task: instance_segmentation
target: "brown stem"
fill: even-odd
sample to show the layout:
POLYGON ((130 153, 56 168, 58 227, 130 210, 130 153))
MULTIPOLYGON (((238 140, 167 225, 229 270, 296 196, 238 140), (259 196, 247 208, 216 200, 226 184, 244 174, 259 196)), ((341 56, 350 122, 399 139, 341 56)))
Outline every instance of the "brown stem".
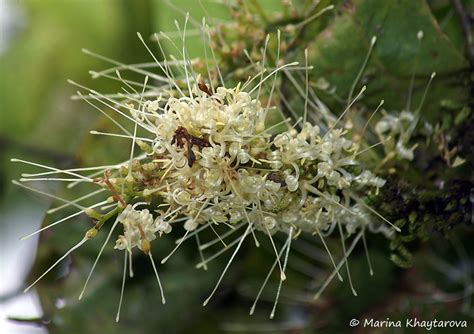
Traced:
POLYGON ((122 206, 124 209, 127 205, 126 202, 124 200, 117 191, 114 186, 110 181, 109 179, 110 177, 110 172, 111 171, 108 170, 104 171, 104 180, 103 180, 109 189, 112 193, 112 197, 113 197, 115 201, 119 202, 122 206))
POLYGON ((450 0, 459 18, 461 26, 466 42, 466 50, 467 56, 471 66, 474 66, 474 38, 472 28, 471 19, 469 14, 466 9, 461 2, 461 0, 450 0))

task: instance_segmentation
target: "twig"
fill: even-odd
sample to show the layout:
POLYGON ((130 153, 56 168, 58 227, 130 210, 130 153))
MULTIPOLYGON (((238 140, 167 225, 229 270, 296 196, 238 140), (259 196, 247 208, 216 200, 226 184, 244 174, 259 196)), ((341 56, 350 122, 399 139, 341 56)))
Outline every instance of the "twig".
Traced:
POLYGON ((459 18, 466 42, 466 50, 467 56, 471 66, 474 66, 474 36, 473 36, 471 20, 470 15, 464 7, 460 0, 450 0, 459 18))

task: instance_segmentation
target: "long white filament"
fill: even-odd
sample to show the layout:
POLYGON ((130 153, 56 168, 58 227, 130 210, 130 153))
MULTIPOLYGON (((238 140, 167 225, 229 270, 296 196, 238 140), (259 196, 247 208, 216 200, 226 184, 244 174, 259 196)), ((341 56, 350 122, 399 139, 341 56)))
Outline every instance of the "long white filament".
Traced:
POLYGON ((343 258, 338 264, 336 268, 330 275, 326 280, 318 291, 314 296, 313 299, 318 299, 322 293, 333 279, 336 274, 348 259, 348 258, 354 249, 358 242, 364 232, 365 231, 360 231, 354 239, 351 245, 347 250, 343 258))
POLYGON ((25 289, 24 290, 25 294, 27 292, 39 281, 53 269, 70 254, 77 249, 82 246, 85 242, 89 240, 86 236, 82 240, 70 249, 52 265, 39 277, 30 285, 25 289))
POLYGON ((249 313, 251 315, 253 315, 255 311, 256 306, 265 287, 271 275, 277 264, 278 263, 280 262, 280 258, 288 245, 286 242, 283 247, 281 249, 271 267, 264 281, 259 290, 252 306, 249 313))
POLYGON ((159 277, 157 269, 154 261, 152 255, 151 250, 148 255, 149 255, 150 260, 156 277, 159 287, 162 299, 162 304, 165 304, 166 302, 164 295, 164 294, 160 278, 159 277))
MULTIPOLYGON (((288 235, 286 251, 283 267, 283 272, 284 270, 285 272, 288 261, 289 253, 291 246, 291 242, 293 235, 293 227, 290 227, 290 229, 288 235)), ((281 291, 282 284, 283 280, 281 279, 280 279, 277 292, 272 310, 270 314, 270 319, 273 319, 275 314, 276 309, 281 291)))
POLYGON ((216 291, 232 262, 238 252, 239 251, 242 244, 248 234, 252 228, 253 224, 251 223, 250 223, 247 228, 243 235, 240 239, 240 241, 234 252, 229 260, 220 277, 218 281, 210 295, 203 303, 203 306, 206 306, 216 291))
MULTIPOLYGON (((337 225, 339 230, 341 243, 344 255, 345 258, 347 256, 345 244, 345 238, 343 232, 342 227, 339 221, 338 221, 337 225)), ((357 293, 353 285, 349 267, 348 261, 345 261, 345 264, 349 282, 350 287, 352 292, 354 296, 357 296, 357 293)))
POLYGON ((188 230, 180 240, 180 241, 177 245, 170 253, 170 254, 161 260, 161 264, 163 264, 167 262, 169 258, 170 258, 186 239, 187 236, 190 231, 188 230))
POLYGON ((327 252, 332 264, 333 264, 335 270, 336 270, 338 278, 342 283, 343 279, 341 275, 337 269, 335 262, 331 253, 322 235, 319 231, 319 229, 317 229, 317 232, 316 232, 320 238, 320 239, 324 246, 326 251, 327 252))
POLYGON ((125 285, 127 269, 127 253, 128 252, 124 251, 124 265, 122 279, 121 289, 119 301, 118 308, 116 316, 116 322, 119 322, 121 309, 123 298, 125 285))
POLYGON ((119 222, 118 218, 117 218, 114 223, 109 232, 95 260, 87 278, 84 285, 78 298, 80 300, 83 296, 96 266, 112 234, 119 222))

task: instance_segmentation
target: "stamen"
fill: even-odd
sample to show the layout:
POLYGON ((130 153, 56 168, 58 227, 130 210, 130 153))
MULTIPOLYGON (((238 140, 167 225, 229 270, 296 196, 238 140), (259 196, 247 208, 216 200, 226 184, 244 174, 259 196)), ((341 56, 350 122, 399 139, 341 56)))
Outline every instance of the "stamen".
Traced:
MULTIPOLYGON (((293 226, 291 226, 289 232, 287 242, 288 246, 286 248, 286 252, 283 267, 283 271, 285 271, 288 262, 289 252, 291 247, 291 243, 293 230, 293 226)), ((281 279, 280 279, 276 296, 272 310, 270 314, 270 319, 273 319, 275 314, 276 309, 281 291, 282 284, 283 280, 281 279)))
POLYGON ((302 21, 297 24, 294 25, 294 28, 298 29, 308 24, 326 12, 331 10, 334 9, 334 5, 330 5, 324 8, 320 11, 302 21))
MULTIPOLYGON (((341 224, 339 221, 337 222, 340 235, 341 243, 344 255, 345 258, 346 256, 346 250, 345 243, 345 239, 341 225, 341 224)), ((357 296, 357 293, 355 289, 354 288, 351 277, 348 261, 346 260, 345 262, 346 270, 348 277, 349 282, 352 292, 354 296, 357 296)))
POLYGON ((432 81, 435 77, 436 76, 436 72, 433 72, 430 77, 430 78, 426 87, 420 103, 420 104, 416 110, 416 113, 417 115, 420 111, 423 105, 425 100, 430 86, 432 81))
MULTIPOLYGON (((71 203, 77 203, 83 200, 87 199, 105 191, 107 191, 104 189, 100 189, 83 196, 71 201, 71 203)), ((67 207, 71 205, 70 203, 66 203, 57 207, 49 209, 47 212, 47 214, 51 214, 67 207)))
POLYGON ((268 229, 266 225, 265 224, 265 228, 271 242, 272 246, 273 249, 276 255, 276 259, 278 260, 278 263, 280 271, 280 278, 283 282, 286 278, 286 277, 283 269, 279 260, 279 258, 277 250, 274 242, 269 230, 268 229))
POLYGON ((343 281, 343 279, 341 275, 337 269, 336 266, 334 259, 322 235, 317 227, 316 228, 316 233, 320 238, 325 248, 326 252, 327 252, 337 274, 338 278, 342 283, 343 281))
MULTIPOLYGON (((85 208, 70 215, 50 224, 38 230, 31 233, 20 238, 20 240, 25 240, 36 234, 40 233, 45 230, 55 226, 63 222, 81 214, 85 212, 86 208, 85 208)), ((108 202, 106 200, 89 207, 91 209, 98 207, 108 202)))
POLYGON ((221 82, 221 86, 224 87, 225 87, 225 82, 224 82, 222 74, 218 65, 219 63, 215 55, 214 48, 212 47, 212 43, 210 34, 210 30, 208 26, 206 24, 206 31, 208 38, 208 42, 210 46, 211 52, 213 59, 218 75, 221 82))
POLYGON ((264 79, 259 82, 256 86, 251 89, 248 93, 251 94, 257 89, 269 78, 276 73, 288 67, 295 66, 299 64, 298 62, 292 62, 278 67, 267 75, 264 79))
POLYGON ((366 256, 369 268, 369 272, 372 277, 374 274, 374 273, 372 265, 370 258, 369 253, 365 236, 365 231, 362 235, 362 239, 366 256))
POLYGON ((107 113, 103 110, 91 102, 90 103, 89 99, 84 96, 81 92, 77 91, 78 96, 82 99, 87 103, 100 112, 110 120, 126 134, 130 136, 131 136, 130 132, 117 121, 107 113))
POLYGON ((242 237, 238 237, 230 243, 225 247, 220 250, 208 258, 203 262, 198 263, 196 266, 197 269, 199 269, 203 267, 207 264, 215 259, 230 249, 240 241, 242 237))
MULTIPOLYGON (((207 52, 207 41, 205 37, 205 31, 206 23, 205 18, 204 16, 202 20, 201 35, 201 39, 203 43, 203 47, 206 65, 207 72, 211 88, 211 91, 213 95, 215 93, 215 89, 213 83, 212 76, 211 76, 209 60, 207 52)), ((200 5, 204 8, 202 5, 201 1, 199 1, 200 5)), ((209 47, 213 47, 210 44, 209 47)))
MULTIPOLYGON (((238 225, 233 229, 231 229, 223 234, 220 239, 224 239, 226 238, 238 230, 246 224, 244 223, 242 223, 238 225)), ((215 244, 219 242, 221 240, 218 238, 204 244, 201 246, 201 250, 204 250, 215 244)), ((229 246, 227 245, 223 244, 227 247, 229 246)))
MULTIPOLYGON (((169 81, 167 79, 163 77, 152 72, 143 70, 132 65, 128 65, 117 61, 112 59, 95 53, 91 51, 86 49, 82 49, 82 52, 86 54, 102 60, 115 65, 120 66, 120 67, 145 76, 148 76, 158 81, 165 82, 167 83, 169 81)), ((137 33, 139 38, 142 40, 141 35, 137 33)))
MULTIPOLYGON (((179 238, 174 242, 177 244, 188 239, 192 237, 196 234, 199 233, 207 228, 208 228, 211 223, 209 221, 209 223, 200 227, 196 229, 190 234, 185 238, 184 236, 180 238, 179 238)), ((175 220, 178 221, 184 221, 188 219, 187 217, 182 217, 182 218, 175 220)), ((204 250, 204 248, 201 249, 204 250)))
MULTIPOLYGON (((221 237, 214 228, 213 225, 214 224, 210 224, 209 226, 214 233, 222 244, 223 244, 224 247, 227 247, 227 245, 223 240, 221 237)), ((216 223, 214 219, 212 217, 213 222, 216 223)))
MULTIPOLYGON (((251 228, 251 232, 255 243, 255 245, 257 248, 261 245, 260 244, 254 232, 253 228, 251 228)), ((249 218, 248 215, 247 210, 244 208, 242 209, 244 213, 246 218, 249 225, 251 225, 254 223, 251 223, 249 218)))
MULTIPOLYGON (((97 78, 102 77, 116 81, 119 81, 125 84, 130 87, 135 86, 140 87, 138 88, 143 88, 143 83, 141 82, 122 78, 122 77, 105 74, 103 73, 107 71, 109 70, 105 71, 99 72, 93 71, 89 71, 89 73, 93 79, 97 78)), ((121 97, 120 93, 116 93, 118 94, 103 94, 109 97, 121 97)), ((112 72, 116 74, 119 73, 120 67, 113 67, 114 70, 112 72)), ((72 98, 77 100, 79 96, 77 95, 73 95, 72 98)), ((157 95, 152 92, 147 92, 150 94, 157 95)), ((138 97, 138 94, 134 95, 129 96, 131 97, 135 96, 138 97)), ((163 85, 160 87, 164 87, 167 85, 163 86, 163 85)), ((150 96, 152 95, 147 95, 150 96)))
POLYGON ((363 130, 361 134, 361 138, 365 137, 364 136, 369 123, 375 115, 383 105, 384 104, 384 100, 381 100, 379 104, 374 111, 370 116, 364 126, 363 130))
MULTIPOLYGON (((273 78, 273 79, 267 104, 265 110, 266 114, 270 107, 270 105, 272 101, 273 94, 275 89, 277 76, 278 72, 276 72, 273 78)), ((278 66, 280 59, 281 39, 281 33, 279 29, 277 32, 277 55, 275 64, 278 66)), ((284 115, 282 119, 285 119, 284 115)), ((266 118, 265 114, 264 120, 266 118)))
POLYGON ((177 245, 171 252, 170 254, 161 260, 161 264, 162 264, 166 263, 169 258, 173 255, 175 251, 179 248, 182 243, 186 238, 186 237, 190 231, 188 229, 182 238, 181 238, 179 243, 177 245))
POLYGON ((38 189, 27 186, 15 180, 10 181, 15 185, 26 189, 43 195, 56 200, 73 205, 77 208, 82 210, 86 209, 86 208, 76 203, 73 203, 70 201, 61 197, 53 195, 49 193, 42 191, 38 189))
MULTIPOLYGON (((183 31, 182 34, 182 53, 183 59, 187 60, 186 59, 186 49, 185 44, 186 28, 189 18, 189 13, 190 12, 186 13, 183 31)), ((184 68, 186 80, 187 88, 188 86, 189 97, 193 98, 193 96, 191 88, 187 67, 185 64, 184 68)), ((181 33, 178 22, 175 19, 175 24, 179 32, 181 33)))
POLYGON ((324 135, 323 138, 334 129, 337 124, 345 115, 350 109, 354 103, 358 100, 365 91, 366 90, 366 86, 363 86, 362 88, 356 97, 351 101, 343 112, 336 121, 335 121, 324 135))
POLYGON ((99 131, 92 130, 88 133, 95 135, 109 136, 121 138, 134 139, 140 140, 146 142, 154 143, 154 140, 152 140, 148 138, 141 137, 137 137, 132 135, 122 135, 114 133, 101 132, 99 131))
MULTIPOLYGON (((262 55, 262 67, 263 69, 261 73, 260 82, 263 78, 263 76, 265 69, 265 65, 266 55, 268 44, 270 39, 270 35, 268 33, 265 39, 264 47, 262 55)), ((256 99, 259 100, 262 86, 259 86, 256 99)))
POLYGON ((348 106, 352 98, 353 93, 365 69, 367 65, 369 59, 371 55, 372 51, 377 39, 376 36, 373 36, 370 44, 369 49, 362 65, 351 87, 351 89, 347 99, 348 106))
MULTIPOLYGON (((185 62, 184 60, 182 61, 169 61, 165 53, 162 45, 160 41, 160 38, 156 32, 154 35, 162 56, 164 60, 164 67, 160 66, 161 70, 164 72, 168 79, 168 83, 170 91, 172 90, 172 84, 176 86, 178 91, 181 96, 184 96, 184 94, 176 83, 176 80, 172 71, 171 66, 174 62, 178 63, 179 62, 185 62)), ((162 32, 161 34, 165 36, 165 38, 170 39, 167 35, 162 32)))
POLYGON ((309 85, 309 81, 308 62, 308 49, 305 49, 304 53, 305 55, 305 66, 306 68, 305 73, 306 77, 305 78, 306 88, 305 92, 304 111, 303 124, 306 124, 307 119, 308 107, 308 103, 309 85))
POLYGON ((98 262, 105 247, 110 239, 111 236, 116 227, 119 222, 118 218, 117 218, 114 223, 107 236, 95 260, 87 278, 79 296, 78 299, 81 300, 95 268, 98 262))
POLYGON ((387 223, 396 231, 399 232, 401 232, 400 228, 392 223, 375 210, 368 205, 362 200, 354 194, 350 194, 350 196, 360 204, 369 210, 387 223))
POLYGON ((280 257, 281 257, 284 251, 288 246, 287 242, 286 241, 284 245, 281 249, 271 267, 263 283, 258 292, 254 302, 250 310, 249 315, 253 315, 255 311, 256 306, 265 287, 272 273, 276 266, 280 261, 280 257))
POLYGON ((322 293, 332 280, 336 274, 340 269, 344 263, 345 263, 357 244, 363 233, 363 231, 360 231, 354 239, 351 245, 347 250, 343 258, 338 264, 336 268, 326 280, 318 291, 313 298, 315 300, 319 298, 322 293))
POLYGON ((203 268, 205 270, 207 270, 208 269, 206 264, 205 263, 203 252, 201 248, 200 240, 199 238, 199 234, 195 234, 196 242, 198 249, 200 255, 201 263, 204 263, 203 268))
POLYGON ((162 286, 155 263, 153 259, 152 254, 150 251, 148 254, 154 271, 157 281, 159 285, 160 292, 162 297, 162 304, 165 304, 166 302, 164 295, 163 289, 162 286))
POLYGON ((359 152, 356 151, 356 154, 353 156, 355 157, 360 155, 380 145, 386 144, 385 143, 390 141, 392 138, 393 137, 389 136, 388 137, 366 148, 359 152))
POLYGON ((53 269, 63 260, 70 254, 81 246, 87 241, 90 239, 86 237, 84 237, 81 241, 70 249, 61 257, 51 266, 38 278, 22 292, 26 293, 27 292, 39 281, 47 274, 53 269))
POLYGON ((327 196, 322 192, 317 189, 317 188, 313 186, 308 183, 305 184, 307 190, 322 197, 338 206, 342 208, 353 215, 356 215, 356 213, 351 210, 347 207, 340 203, 327 196))
MULTIPOLYGON (((127 106, 98 92, 94 90, 90 89, 71 80, 68 80, 68 83, 72 84, 78 87, 86 90, 90 92, 88 95, 93 99, 97 101, 107 107, 116 112, 125 118, 134 123, 136 123, 136 119, 126 114, 116 107, 114 106, 118 106, 128 110, 131 109, 127 106), (101 99, 108 101, 113 104, 107 103, 101 99)), ((138 125, 147 131, 151 133, 155 132, 155 128, 151 128, 146 124, 142 123, 138 123, 138 125)), ((85 100, 86 102, 89 100, 85 100)))
POLYGON ((124 267, 123 272, 121 289, 120 296, 117 313, 116 316, 116 320, 117 324, 119 322, 121 309, 124 292, 125 283, 126 279, 127 265, 127 251, 124 251, 124 267))
POLYGON ((12 162, 18 162, 26 164, 43 168, 60 173, 62 173, 77 177, 78 178, 85 181, 92 182, 93 180, 89 178, 76 173, 71 172, 66 170, 63 170, 56 168, 40 164, 19 159, 13 158, 9 160, 12 162))
POLYGON ((409 111, 411 110, 411 105, 414 88, 414 81, 416 72, 418 67, 419 59, 419 52, 421 45, 421 41, 423 37, 423 32, 421 29, 417 34, 417 39, 418 41, 414 59, 413 68, 411 76, 410 81, 406 106, 406 110, 409 111))
POLYGON ((203 306, 206 306, 214 294, 217 290, 225 274, 239 250, 242 244, 249 232, 252 228, 253 224, 251 222, 247 228, 245 232, 241 238, 239 243, 223 271, 215 287, 208 298, 203 302, 203 306))
POLYGON ((82 178, 66 179, 68 178, 20 178, 19 181, 22 182, 27 182, 44 181, 48 181, 67 182, 72 182, 80 180, 84 181, 83 180, 82 178))

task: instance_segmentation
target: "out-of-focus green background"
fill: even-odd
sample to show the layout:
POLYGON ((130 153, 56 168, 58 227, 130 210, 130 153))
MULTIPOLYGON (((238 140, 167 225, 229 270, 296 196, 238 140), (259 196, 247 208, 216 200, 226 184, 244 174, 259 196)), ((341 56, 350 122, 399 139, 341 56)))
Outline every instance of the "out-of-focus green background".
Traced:
MULTIPOLYGON (((357 255, 352 263, 354 281, 359 290, 359 297, 353 297, 347 285, 333 284, 322 304, 311 304, 304 289, 298 289, 298 279, 284 291, 278 319, 268 322, 269 303, 265 303, 251 319, 246 313, 266 272, 259 264, 270 265, 271 251, 263 249, 250 256, 242 255, 243 260, 232 269, 220 295, 204 309, 201 304, 217 279, 224 262, 220 261, 207 272, 199 272, 193 267, 196 260, 193 247, 183 250, 161 271, 168 302, 165 306, 161 305, 159 291, 146 259, 136 261, 136 278, 127 282, 122 319, 118 325, 114 321, 121 279, 121 257, 110 249, 101 261, 86 297, 79 303, 76 298, 101 243, 82 249, 61 272, 66 276, 56 280, 53 273, 39 290, 43 312, 8 311, 5 305, 10 305, 23 288, 35 256, 36 240, 21 242, 17 239, 40 226, 51 200, 15 188, 9 180, 20 178, 20 174, 38 169, 11 163, 8 159, 15 157, 61 167, 109 163, 108 154, 123 155, 117 147, 106 146, 113 142, 89 138, 88 130, 102 127, 104 121, 100 114, 84 103, 70 99, 77 89, 65 81, 71 79, 102 92, 115 92, 118 86, 111 81, 91 79, 88 70, 105 68, 106 64, 81 52, 83 47, 125 63, 150 62, 150 57, 136 36, 137 31, 146 37, 157 31, 176 31, 174 19, 183 22, 186 10, 198 21, 206 14, 223 21, 229 19, 226 7, 216 1, 179 0, 170 5, 161 0, 49 0, 2 0, 0 66, 0 248, 2 259, 0 301, 5 306, 0 315, 33 320, 27 323, 3 321, 1 329, 27 333, 36 329, 34 323, 52 333, 175 333, 263 332, 313 333, 317 331, 332 333, 352 332, 347 322, 352 318, 369 317, 403 319, 417 315, 424 318, 469 319, 473 327, 472 309, 462 313, 448 305, 463 303, 466 282, 473 273, 465 267, 474 263, 457 238, 447 242, 441 239, 423 247, 413 269, 402 271, 389 262, 387 248, 382 237, 374 237, 371 247, 376 276, 368 276, 363 253, 357 255), (107 152, 95 149, 99 145, 106 148, 107 152), (254 283, 249 292, 246 281, 254 283), (93 158, 85 153, 94 150, 93 158), (414 287, 426 290, 413 291, 414 287)), ((461 30, 449 1, 417 1, 414 9, 423 9, 406 17, 407 11, 389 12, 395 1, 387 1, 386 5, 371 6, 371 1, 337 1, 338 6, 361 4, 362 15, 348 20, 349 12, 334 19, 327 29, 314 36, 310 49, 313 63, 342 91, 347 90, 347 75, 352 78, 365 54, 364 39, 356 40, 348 33, 357 28, 363 37, 381 28, 371 24, 380 16, 389 17, 387 32, 394 36, 415 36, 419 24, 437 20, 435 25, 425 27, 429 32, 437 26, 441 29, 431 41, 428 37, 429 48, 438 48, 439 53, 420 62, 420 82, 424 81, 431 71, 442 71, 442 83, 434 85, 432 105, 439 104, 441 98, 454 99, 466 96, 466 91, 450 84, 449 75, 466 67, 461 30)), ((398 93, 405 88, 411 73, 414 46, 400 37, 396 45, 384 38, 374 56, 375 64, 368 72, 380 75, 369 95, 377 104, 384 88, 390 102, 398 108, 403 105, 398 93)), ((48 262, 37 264, 34 276, 79 240, 87 224, 83 218, 41 235, 39 257, 48 262)), ((315 275, 324 275, 316 266, 308 267, 308 259, 321 253, 302 242, 303 270, 315 275)), ((261 0, 261 7, 270 14, 281 9, 280 1, 261 0)), ((201 55, 200 39, 191 37, 188 46, 191 56, 201 55)), ((165 253, 172 245, 173 240, 161 242, 156 251, 165 253)), ((275 293, 269 292, 263 299, 271 301, 275 293)), ((276 279, 270 289, 276 289, 276 279)), ((249 245, 248 254, 255 249, 249 245)))

